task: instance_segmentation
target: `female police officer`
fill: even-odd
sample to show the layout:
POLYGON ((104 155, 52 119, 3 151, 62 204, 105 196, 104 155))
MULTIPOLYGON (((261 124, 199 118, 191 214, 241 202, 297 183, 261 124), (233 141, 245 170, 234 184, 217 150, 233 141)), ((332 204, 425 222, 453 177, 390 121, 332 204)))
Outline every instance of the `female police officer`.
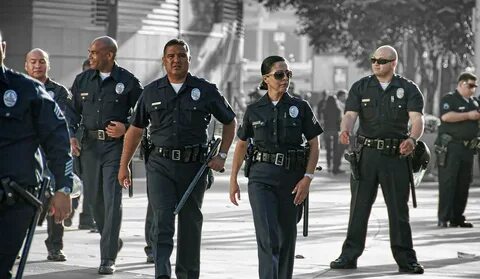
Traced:
POLYGON ((235 149, 230 184, 230 201, 237 206, 240 198, 240 190, 237 180, 237 176, 247 149, 247 141, 250 137, 254 141, 253 158, 249 174, 248 192, 253 214, 258 249, 259 265, 259 277, 263 279, 280 278, 284 279, 292 277, 295 245, 296 241, 296 223, 299 206, 307 196, 314 171, 318 158, 318 137, 323 131, 307 102, 289 95, 287 91, 292 73, 283 57, 271 56, 265 59, 260 67, 263 78, 261 89, 268 89, 267 93, 256 102, 248 106, 243 121, 238 130, 239 139, 235 149), (309 155, 306 148, 302 146, 303 136, 308 140, 309 155))

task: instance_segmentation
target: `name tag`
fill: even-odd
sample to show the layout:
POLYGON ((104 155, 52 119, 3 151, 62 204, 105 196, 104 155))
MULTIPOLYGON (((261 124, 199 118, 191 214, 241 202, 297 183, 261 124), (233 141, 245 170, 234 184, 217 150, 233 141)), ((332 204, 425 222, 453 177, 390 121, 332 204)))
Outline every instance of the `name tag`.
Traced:
POLYGON ((363 99, 360 101, 365 102, 370 102, 370 99, 363 99))
POLYGON ((150 105, 154 106, 159 105, 163 102, 160 101, 159 102, 155 102, 150 105))
POLYGON ((81 98, 82 97, 85 97, 89 95, 89 93, 87 92, 83 92, 85 93, 80 93, 81 98))

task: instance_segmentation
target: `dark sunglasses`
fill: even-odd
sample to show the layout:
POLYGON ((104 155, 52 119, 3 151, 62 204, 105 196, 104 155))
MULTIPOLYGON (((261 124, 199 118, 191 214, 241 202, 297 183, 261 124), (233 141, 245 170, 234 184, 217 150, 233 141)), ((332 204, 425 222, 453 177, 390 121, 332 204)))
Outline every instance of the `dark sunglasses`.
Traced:
POLYGON ((371 57, 370 60, 372 64, 379 63, 377 64, 383 65, 391 62, 395 60, 394 59, 388 60, 390 59, 379 58, 371 57))
POLYGON ((469 88, 472 89, 478 87, 478 85, 476 84, 466 83, 469 88))
POLYGON ((286 75, 288 79, 292 78, 292 71, 288 70, 284 70, 286 71, 277 71, 272 74, 268 74, 264 76, 268 76, 273 75, 273 77, 277 80, 282 80, 285 76, 286 75))

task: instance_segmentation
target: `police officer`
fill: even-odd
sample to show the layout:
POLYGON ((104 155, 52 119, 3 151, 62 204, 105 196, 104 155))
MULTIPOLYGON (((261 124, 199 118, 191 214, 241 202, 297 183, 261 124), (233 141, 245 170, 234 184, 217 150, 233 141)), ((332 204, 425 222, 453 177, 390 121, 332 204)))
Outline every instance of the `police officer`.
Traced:
POLYGON ((140 96, 142 88, 137 78, 131 73, 117 65, 115 59, 118 47, 116 41, 107 36, 94 39, 89 48, 90 69, 77 75, 72 87, 73 101, 73 108, 67 112, 70 127, 73 133, 78 127, 81 118, 85 130, 81 146, 76 138, 71 137, 72 153, 77 156, 81 154, 80 159, 83 170, 82 179, 84 183, 84 195, 88 196, 92 204, 94 218, 101 236, 100 245, 101 262, 98 270, 98 274, 112 274, 115 270, 115 261, 118 253, 123 243, 119 237, 122 213, 122 208, 121 204, 122 196, 121 188, 118 184, 117 177, 123 143, 123 138, 128 126, 128 118, 132 109, 140 96))
MULTIPOLYGON (((25 63, 25 69, 28 75, 44 84, 46 90, 64 113, 68 102, 71 101, 71 95, 67 89, 62 85, 52 80, 48 74, 50 67, 49 54, 40 48, 35 48, 26 54, 25 63)), ((48 252, 47 259, 53 261, 66 261, 66 257, 63 251, 63 243, 64 227, 63 223, 55 223, 53 217, 47 215, 47 232, 48 236, 45 242, 48 252)), ((54 184, 54 180, 52 178, 52 184, 54 184)))
POLYGON ((447 227, 447 221, 450 227, 460 227, 469 228, 473 227, 473 223, 467 222, 463 214, 466 207, 469 191, 469 187, 473 177, 472 172, 474 154, 478 149, 479 142, 477 138, 479 130, 478 121, 480 119, 479 106, 479 100, 473 96, 478 85, 476 76, 472 73, 464 72, 459 75, 456 90, 444 96, 441 100, 440 104, 441 124, 438 131, 439 135, 435 145, 445 147, 446 154, 437 155, 437 159, 441 156, 446 156, 444 163, 438 163, 442 160, 437 160, 439 173, 439 190, 438 223, 438 227, 447 227))
POLYGON ((362 253, 364 249, 369 216, 380 183, 388 211, 391 249, 400 272, 421 274, 425 271, 417 261, 416 254, 413 248, 408 208, 409 190, 409 162, 406 156, 410 155, 414 149, 418 138, 423 134, 423 97, 417 86, 412 82, 394 73, 397 63, 397 52, 393 47, 386 45, 378 48, 371 58, 373 75, 365 77, 353 84, 347 98, 344 116, 341 125, 340 140, 342 144, 350 144, 350 134, 357 118, 359 118, 359 128, 357 132, 356 143, 360 147, 360 151, 357 155, 359 177, 351 176, 351 203, 349 224, 346 239, 343 245, 341 256, 330 264, 331 269, 348 269, 357 267, 357 259, 362 253), (411 125, 410 133, 408 129, 408 123, 410 119, 411 125))
MULTIPOLYGON (((59 108, 40 83, 23 75, 14 72, 4 66, 6 44, 3 40, 0 32, 0 159, 0 178, 3 182, 8 179, 14 181, 32 194, 37 195, 39 180, 38 174, 43 172, 43 162, 38 151, 40 145, 43 149, 49 162, 49 167, 56 180, 56 191, 51 201, 55 222, 59 223, 70 214, 71 208, 70 194, 72 186, 72 159, 70 155, 69 136, 64 116, 59 108), (8 160, 4 158, 15 158, 15 160, 8 160)), ((0 278, 11 278, 11 270, 24 239, 28 227, 34 215, 34 207, 15 194, 12 205, 5 194, 5 187, 2 182, 0 188, 4 195, 0 195, 0 278)))
POLYGON ((248 106, 242 123, 239 128, 237 134, 239 139, 235 149, 230 180, 230 201, 237 206, 240 198, 240 190, 237 180, 238 173, 247 150, 247 141, 250 137, 254 143, 253 163, 249 172, 248 192, 253 214, 258 249, 259 267, 259 278, 264 279, 280 278, 285 279, 292 278, 297 228, 297 216, 300 206, 308 194, 319 154, 318 143, 318 137, 323 131, 307 102, 292 96, 287 92, 292 74, 285 59, 279 56, 271 56, 264 59, 261 68, 263 80, 261 88, 269 91, 256 102, 248 106), (302 145, 304 137, 308 140, 309 154, 302 145))
MULTIPOLYGON (((215 85, 188 73, 191 59, 188 45, 184 40, 173 39, 165 44, 162 61, 168 74, 145 87, 132 118, 132 125, 127 132, 118 179, 126 187, 130 186, 128 164, 142 137, 143 130, 150 123, 151 140, 154 146, 147 163, 147 185, 149 202, 153 210, 154 230, 152 238, 155 261, 155 278, 171 278, 170 256, 172 252, 175 227, 174 209, 202 164, 207 140, 207 128, 212 115, 223 124, 222 141, 219 152, 207 165, 214 170, 219 171, 224 167, 226 157, 235 133, 235 115, 228 103, 218 90, 215 85)), ((200 252, 201 232, 203 219, 201 208, 204 194, 207 184, 206 173, 199 181, 178 216, 177 253, 175 271, 177 279, 199 279, 200 267, 200 252)))

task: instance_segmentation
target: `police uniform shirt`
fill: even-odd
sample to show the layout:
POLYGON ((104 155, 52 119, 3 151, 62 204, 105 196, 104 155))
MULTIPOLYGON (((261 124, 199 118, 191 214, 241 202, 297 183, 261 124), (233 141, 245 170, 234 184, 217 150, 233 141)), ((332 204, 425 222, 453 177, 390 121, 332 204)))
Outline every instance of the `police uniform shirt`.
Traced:
POLYGON ((42 173, 37 168, 42 165, 42 161, 37 152, 40 144, 46 155, 46 159, 50 161, 49 168, 55 177, 57 189, 65 187, 72 187, 72 160, 70 153, 69 136, 64 116, 59 107, 45 90, 42 84, 24 75, 0 66, 0 154, 0 178, 9 177, 21 185, 32 186, 38 185, 40 178, 35 174, 42 173))
POLYGON ((71 93, 70 93, 66 87, 56 82, 49 78, 48 78, 44 85, 47 92, 54 100, 59 106, 64 113, 68 103, 71 101, 72 97, 71 93))
POLYGON ((81 120, 87 130, 103 130, 108 125, 110 121, 117 121, 128 125, 128 119, 131 110, 135 105, 142 91, 142 86, 136 77, 132 73, 114 63, 110 76, 103 80, 102 79, 98 70, 90 69, 78 74, 72 86, 73 104, 73 110, 67 109, 67 115, 70 127, 74 133, 81 120))
POLYGON ((140 128, 145 128, 151 123, 150 130, 152 143, 156 146, 161 147, 183 147, 188 145, 203 144, 207 143, 207 127, 210 122, 212 114, 219 121, 224 124, 229 124, 234 120, 235 114, 229 104, 218 90, 215 84, 210 83, 203 79, 188 74, 184 83, 178 93, 175 93, 166 76, 155 81, 146 86, 138 102, 131 120, 131 124, 140 128))
POLYGON ((423 96, 416 84, 409 80, 399 75, 394 75, 385 91, 374 74, 361 79, 353 84, 349 92, 345 107, 345 111, 353 111, 358 113, 360 119, 358 134, 370 138, 406 138, 408 134, 408 125, 409 117, 408 112, 418 112, 423 114, 423 109, 424 103, 423 96))
POLYGON ((262 152, 277 153, 283 153, 293 149, 298 149, 303 142, 302 134, 309 141, 323 132, 309 104, 305 101, 285 93, 276 105, 271 102, 267 93, 256 102, 248 106, 241 124, 237 132, 237 136, 245 142, 248 138, 253 138, 256 147, 262 152))
MULTIPOLYGON (((452 122, 447 122, 441 121, 441 125, 439 127, 439 134, 447 133, 457 140, 470 140, 477 137, 479 129, 478 124, 478 120, 464 120, 466 121, 452 122)), ((463 98, 457 90, 448 94, 443 97, 440 102, 440 114, 441 116, 449 112, 453 112, 462 113, 480 109, 479 108, 479 101, 477 98, 473 97, 468 101, 463 98)))

